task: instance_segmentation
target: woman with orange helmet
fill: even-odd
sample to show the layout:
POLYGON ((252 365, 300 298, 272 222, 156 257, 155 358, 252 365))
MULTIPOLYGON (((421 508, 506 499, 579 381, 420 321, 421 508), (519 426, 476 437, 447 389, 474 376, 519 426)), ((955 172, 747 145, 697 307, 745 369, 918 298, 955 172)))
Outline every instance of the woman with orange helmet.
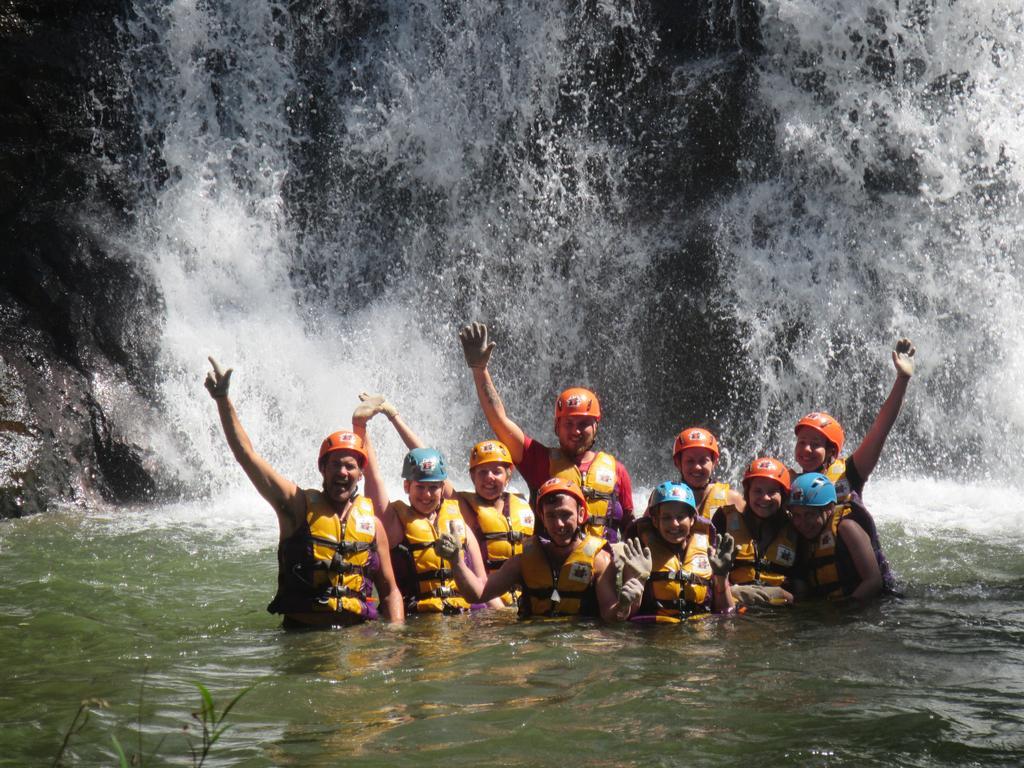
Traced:
POLYGON ((534 496, 541 484, 551 477, 559 477, 576 483, 583 491, 590 507, 588 531, 615 542, 633 517, 632 485, 628 471, 612 454, 593 449, 602 415, 598 398, 592 391, 579 387, 566 388, 556 399, 554 411, 554 429, 559 444, 557 448, 550 448, 526 434, 507 414, 487 367, 495 343, 489 340, 486 324, 475 322, 461 329, 459 335, 466 361, 472 372, 480 405, 494 433, 509 449, 514 462, 534 496))
MULTIPOLYGON (((403 463, 402 475, 408 502, 390 499, 367 435, 366 489, 378 508, 389 539, 393 544, 392 557, 395 565, 396 579, 405 600, 407 612, 457 614, 475 607, 458 590, 451 574, 452 564, 437 554, 436 543, 441 533, 449 532, 462 542, 462 554, 471 570, 482 578, 486 576, 481 547, 475 535, 467 535, 468 525, 448 474, 443 456, 436 449, 425 447, 418 435, 402 420, 396 408, 381 395, 361 393, 362 411, 367 422, 378 413, 385 413, 409 450, 403 463)), ((496 598, 489 607, 503 608, 504 603, 496 598)))
POLYGON ((537 507, 547 533, 547 539, 534 534, 525 542, 523 551, 509 558, 485 579, 480 578, 458 560, 459 544, 455 537, 442 536, 438 546, 441 554, 455 562, 455 579, 461 591, 471 599, 486 600, 516 589, 521 590, 519 606, 521 616, 598 616, 610 622, 623 620, 643 591, 642 582, 634 576, 616 591, 616 573, 605 539, 584 532, 588 503, 582 490, 576 483, 560 478, 550 478, 538 488, 537 507))
POLYGON ((792 604, 793 596, 789 588, 796 564, 799 538, 784 509, 790 487, 790 471, 782 462, 770 457, 760 457, 751 462, 743 476, 743 506, 726 505, 716 511, 712 522, 719 534, 729 533, 735 538, 736 556, 730 575, 734 597, 742 604, 792 604))
POLYGON ((845 459, 840 458, 846 438, 842 427, 834 417, 824 412, 813 412, 800 419, 793 429, 796 437, 795 459, 800 469, 798 473, 817 472, 825 475, 835 485, 838 499, 843 502, 853 493, 862 494, 864 485, 875 468, 886 440, 899 414, 909 382, 913 374, 915 348, 909 339, 901 338, 896 343, 891 357, 896 371, 896 379, 888 396, 860 445, 845 459))
POLYGON ((704 428, 690 427, 680 431, 675 440, 673 450, 673 461, 680 473, 681 478, 692 490, 696 499, 698 515, 708 520, 712 518, 717 509, 726 505, 742 505, 742 496, 731 488, 728 483, 711 481, 720 456, 718 441, 714 434, 704 428))
POLYGON ((368 450, 364 440, 366 426, 353 415, 354 429, 334 432, 321 443, 317 463, 323 480, 322 490, 302 489, 272 468, 254 449, 227 394, 233 369, 224 372, 211 356, 212 371, 206 376, 205 385, 216 404, 223 430, 232 453, 256 489, 277 513, 280 533, 278 591, 267 611, 283 615, 285 626, 345 626, 377 617, 377 607, 370 594, 374 585, 390 621, 397 624, 404 620, 403 604, 392 569, 387 536, 369 498, 358 494, 358 484, 368 460, 368 450))

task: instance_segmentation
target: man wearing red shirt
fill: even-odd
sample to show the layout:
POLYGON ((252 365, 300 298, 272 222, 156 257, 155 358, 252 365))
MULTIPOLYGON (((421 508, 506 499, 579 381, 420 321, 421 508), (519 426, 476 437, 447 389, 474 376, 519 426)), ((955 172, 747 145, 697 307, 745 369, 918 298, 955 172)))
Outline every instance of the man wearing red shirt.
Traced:
POLYGON ((487 326, 481 323, 473 323, 464 327, 459 334, 466 360, 472 372, 480 404, 495 436, 509 448, 512 458, 531 491, 531 501, 539 486, 552 477, 561 477, 582 487, 587 498, 590 516, 586 524, 587 532, 615 542, 633 517, 633 502, 630 476, 624 465, 608 453, 593 450, 601 414, 600 405, 595 394, 583 388, 570 388, 561 393, 555 404, 555 430, 559 448, 550 448, 529 436, 507 415, 487 367, 495 343, 488 341, 487 326))

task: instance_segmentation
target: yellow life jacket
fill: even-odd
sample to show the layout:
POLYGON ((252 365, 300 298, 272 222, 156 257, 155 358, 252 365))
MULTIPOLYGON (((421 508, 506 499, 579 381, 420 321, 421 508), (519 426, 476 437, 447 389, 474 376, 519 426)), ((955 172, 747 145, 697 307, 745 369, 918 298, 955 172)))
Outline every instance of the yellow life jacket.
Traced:
POLYGON ((305 490, 307 512, 304 523, 292 536, 281 542, 278 554, 279 562, 278 593, 268 608, 269 612, 291 614, 333 612, 366 618, 377 612, 369 606, 372 583, 370 571, 371 553, 376 550, 376 521, 372 501, 364 496, 356 497, 343 517, 338 515, 321 492, 305 490))
POLYGON ((823 473, 832 482, 835 487, 838 502, 843 503, 849 501, 852 489, 846 475, 846 461, 843 459, 836 459, 823 473))
POLYGON ((558 477, 578 484, 582 490, 587 501, 589 515, 584 527, 584 533, 608 539, 605 528, 616 528, 620 523, 610 515, 609 507, 619 502, 614 493, 617 476, 617 466, 616 459, 608 453, 598 452, 584 473, 558 449, 551 449, 549 456, 549 477, 558 477))
POLYGON ((733 536, 736 546, 736 557, 734 566, 730 574, 730 582, 735 585, 758 584, 769 586, 782 586, 795 564, 799 538, 796 531, 788 521, 778 530, 765 551, 759 553, 757 543, 748 526, 746 515, 730 505, 722 508, 725 518, 727 532, 733 536))
POLYGON ((729 483, 711 483, 707 489, 707 493, 698 510, 698 514, 706 519, 711 520, 718 509, 729 504, 729 493, 731 489, 729 483))
POLYGON ((606 545, 605 540, 597 536, 587 535, 579 541, 560 568, 554 568, 551 564, 548 555, 537 537, 532 537, 525 543, 521 559, 522 578, 524 587, 520 603, 520 615, 527 616, 597 615, 596 594, 594 582, 594 562, 597 555, 606 545))
POLYGON ((852 513, 852 508, 845 504, 837 504, 830 519, 812 545, 807 563, 807 580, 813 594, 818 597, 825 597, 831 600, 842 598, 845 593, 837 564, 838 528, 841 521, 852 513))
MULTIPOLYGON (((507 559, 523 551, 523 541, 533 535, 535 519, 533 511, 529 504, 518 495, 507 492, 503 494, 505 501, 503 511, 499 513, 494 503, 487 503, 473 491, 458 492, 458 497, 474 510, 482 536, 482 547, 486 571, 489 573, 500 568, 507 559)), ((506 606, 514 605, 518 598, 519 590, 515 589, 501 596, 506 606)))
POLYGON ((651 619, 664 623, 678 623, 691 614, 708 612, 707 602, 712 581, 712 572, 709 560, 709 538, 706 532, 692 530, 686 545, 682 551, 670 546, 660 535, 649 518, 641 518, 637 525, 637 533, 644 545, 650 548, 652 556, 652 572, 646 586, 639 610, 640 618, 651 619))
POLYGON ((407 503, 395 501, 394 506, 404 530, 404 538, 401 544, 410 556, 416 573, 417 592, 415 596, 405 596, 408 610, 427 613, 456 613, 469 610, 470 605, 458 592, 454 579, 451 564, 437 555, 433 546, 442 533, 451 533, 464 548, 466 537, 465 525, 457 500, 450 499, 443 501, 433 522, 427 517, 419 515, 407 503))

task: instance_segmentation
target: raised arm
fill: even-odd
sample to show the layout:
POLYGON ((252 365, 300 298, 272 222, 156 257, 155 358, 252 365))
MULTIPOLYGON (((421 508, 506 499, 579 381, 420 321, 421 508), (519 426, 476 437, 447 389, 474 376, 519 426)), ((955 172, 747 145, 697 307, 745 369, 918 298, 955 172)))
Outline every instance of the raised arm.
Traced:
POLYGON ((892 358, 896 373, 896 379, 888 396, 863 440, 851 456, 861 480, 866 481, 876 466, 886 440, 900 412, 907 388, 914 371, 914 355, 916 350, 909 339, 903 338, 898 340, 892 353, 892 358))
POLYGON ((489 372, 487 366, 495 344, 488 339, 487 325, 475 322, 464 327, 459 334, 466 361, 472 372, 479 401, 484 414, 496 437, 509 448, 514 462, 518 464, 523 459, 525 436, 523 430, 509 418, 489 372))
POLYGON ((271 504, 278 516, 283 535, 290 533, 298 519, 305 515, 305 499, 301 491, 295 483, 282 476, 275 470, 255 451, 249 438, 242 426, 228 395, 230 380, 233 369, 223 371, 217 362, 210 356, 213 371, 208 373, 204 383, 217 406, 222 427, 229 447, 234 457, 260 495, 271 504))

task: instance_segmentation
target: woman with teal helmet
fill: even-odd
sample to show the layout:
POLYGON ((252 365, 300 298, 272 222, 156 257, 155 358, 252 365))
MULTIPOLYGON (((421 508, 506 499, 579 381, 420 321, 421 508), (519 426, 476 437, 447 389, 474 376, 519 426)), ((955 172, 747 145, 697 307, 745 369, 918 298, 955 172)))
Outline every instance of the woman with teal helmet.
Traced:
POLYGON ((805 541, 806 547, 802 561, 801 575, 808 585, 810 596, 864 602, 885 591, 894 593, 894 580, 880 546, 873 520, 855 496, 842 503, 837 503, 836 488, 828 477, 820 473, 811 472, 798 476, 792 483, 787 510, 795 528, 805 541))

